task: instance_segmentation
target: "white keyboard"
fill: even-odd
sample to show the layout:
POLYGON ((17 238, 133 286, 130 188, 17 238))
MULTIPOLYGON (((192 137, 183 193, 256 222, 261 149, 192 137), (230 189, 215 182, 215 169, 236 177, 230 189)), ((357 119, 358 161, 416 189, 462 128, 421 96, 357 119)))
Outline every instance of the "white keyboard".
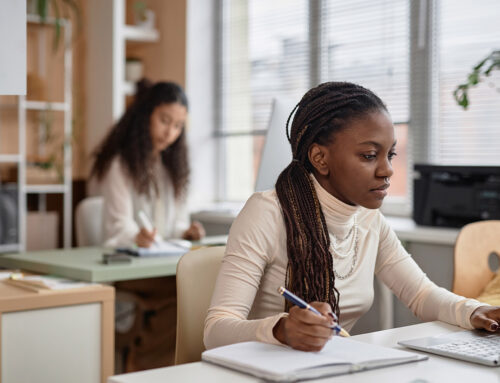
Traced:
POLYGON ((421 338, 397 342, 401 345, 422 351, 472 362, 492 366, 500 366, 500 333, 495 333, 491 334, 489 333, 473 331, 464 331, 440 336, 421 338))
POLYGON ((442 344, 429 347, 429 350, 435 350, 437 354, 443 354, 441 355, 462 357, 461 359, 477 362, 481 360, 491 361, 494 365, 499 363, 500 349, 500 338, 496 335, 490 335, 481 338, 465 341, 456 341, 449 343, 442 344))

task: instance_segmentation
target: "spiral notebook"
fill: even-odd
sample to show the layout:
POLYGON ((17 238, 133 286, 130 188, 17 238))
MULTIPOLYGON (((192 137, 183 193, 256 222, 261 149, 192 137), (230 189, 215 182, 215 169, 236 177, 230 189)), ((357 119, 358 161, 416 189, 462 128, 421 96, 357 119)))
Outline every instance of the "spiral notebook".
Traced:
POLYGON ((341 337, 333 337, 320 352, 303 352, 284 346, 255 342, 246 342, 220 347, 203 352, 201 360, 250 374, 266 380, 278 382, 290 382, 307 379, 312 379, 327 376, 340 375, 400 364, 425 360, 428 357, 409 352, 361 342, 341 337))

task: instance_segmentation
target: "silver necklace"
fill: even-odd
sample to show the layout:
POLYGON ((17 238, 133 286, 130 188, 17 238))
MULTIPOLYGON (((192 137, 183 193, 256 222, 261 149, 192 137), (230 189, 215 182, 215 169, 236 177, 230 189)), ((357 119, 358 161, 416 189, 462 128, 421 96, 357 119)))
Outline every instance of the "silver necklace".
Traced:
POLYGON ((346 274, 342 275, 338 273, 334 266, 333 269, 335 277, 341 280, 345 279, 352 275, 354 271, 357 261, 357 256, 359 235, 358 231, 357 218, 354 214, 354 220, 353 225, 345 237, 339 241, 333 233, 332 236, 331 247, 334 258, 343 259, 350 257, 352 257, 351 264, 349 270, 346 274), (341 246, 349 239, 349 246, 346 252, 342 253, 340 250, 341 246))

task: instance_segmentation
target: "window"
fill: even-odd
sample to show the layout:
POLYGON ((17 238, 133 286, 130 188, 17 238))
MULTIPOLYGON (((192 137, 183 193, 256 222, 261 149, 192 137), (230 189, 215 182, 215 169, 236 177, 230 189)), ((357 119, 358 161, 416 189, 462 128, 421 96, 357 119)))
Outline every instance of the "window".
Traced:
POLYGON ((500 165, 500 157, 497 153, 500 140, 500 70, 493 71, 491 76, 470 91, 470 106, 466 112, 458 106, 451 94, 457 85, 465 81, 473 66, 492 51, 500 49, 500 24, 497 16, 500 12, 500 3, 496 0, 483 0, 479 3, 466 0, 383 0, 375 2, 367 0, 268 1, 262 0, 221 0, 223 15, 220 95, 221 109, 218 134, 221 150, 221 200, 245 200, 252 192, 273 95, 284 95, 298 100, 306 90, 320 82, 335 80, 352 81, 372 89, 385 101, 395 123, 398 155, 393 163, 395 170, 389 197, 384 203, 408 214, 410 210, 412 172, 408 171, 414 162, 461 165, 500 165))
POLYGON ((364 0, 353 0, 348 2, 342 1, 326 1, 322 11, 321 64, 321 81, 348 81, 360 84, 374 91, 386 104, 395 124, 398 156, 393 160, 394 174, 392 178, 388 201, 407 197, 408 183, 407 146, 409 111, 409 3, 401 0, 368 1, 364 0))
POLYGON ((398 176, 393 178, 393 195, 406 196, 407 182, 407 169, 405 157, 408 113, 408 3, 400 0, 387 0, 375 3, 365 0, 349 2, 334 1, 323 2, 300 0, 254 0, 250 1, 234 0, 222 0, 222 8, 221 85, 219 97, 221 101, 220 122, 217 136, 220 140, 222 186, 219 198, 223 200, 245 200, 252 193, 261 153, 266 126, 270 117, 272 97, 283 96, 298 101, 308 89, 320 82, 336 80, 351 81, 361 84, 377 92, 388 105, 396 124, 398 135, 398 156, 394 163, 398 176))
POLYGON ((493 71, 489 77, 470 90, 469 95, 470 103, 467 111, 457 105, 452 94, 457 85, 463 83, 474 66, 494 50, 500 49, 500 25, 498 17, 500 13, 500 3, 496 0, 483 0, 479 3, 463 0, 442 0, 437 3, 436 13, 437 29, 435 36, 435 54, 437 61, 437 71, 438 93, 435 101, 437 112, 432 136, 432 162, 440 164, 463 165, 500 165, 499 147, 500 139, 500 70, 493 71))
POLYGON ((246 200, 253 191, 267 124, 270 115, 273 96, 285 96, 298 100, 309 87, 309 63, 308 0, 249 0, 224 0, 222 19, 222 57, 221 70, 222 84, 220 98, 222 102, 221 108, 220 129, 217 134, 221 139, 222 162, 221 171, 223 178, 220 198, 224 200, 246 200))

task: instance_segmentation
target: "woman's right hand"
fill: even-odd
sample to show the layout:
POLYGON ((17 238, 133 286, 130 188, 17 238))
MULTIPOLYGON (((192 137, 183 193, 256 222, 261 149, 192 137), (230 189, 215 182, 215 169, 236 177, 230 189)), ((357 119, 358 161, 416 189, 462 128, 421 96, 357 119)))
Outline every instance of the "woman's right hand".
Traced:
POLYGON ((320 351, 326 343, 333 335, 332 327, 334 323, 331 307, 328 303, 322 302, 312 302, 311 305, 323 314, 320 316, 307 309, 302 309, 297 306, 291 307, 288 317, 282 317, 273 329, 273 334, 277 340, 294 348, 303 351, 320 351))
POLYGON ((152 230, 154 231, 149 231, 144 228, 141 228, 139 233, 136 235, 135 242, 139 247, 149 248, 153 242, 154 242, 156 233, 156 229, 152 230))

